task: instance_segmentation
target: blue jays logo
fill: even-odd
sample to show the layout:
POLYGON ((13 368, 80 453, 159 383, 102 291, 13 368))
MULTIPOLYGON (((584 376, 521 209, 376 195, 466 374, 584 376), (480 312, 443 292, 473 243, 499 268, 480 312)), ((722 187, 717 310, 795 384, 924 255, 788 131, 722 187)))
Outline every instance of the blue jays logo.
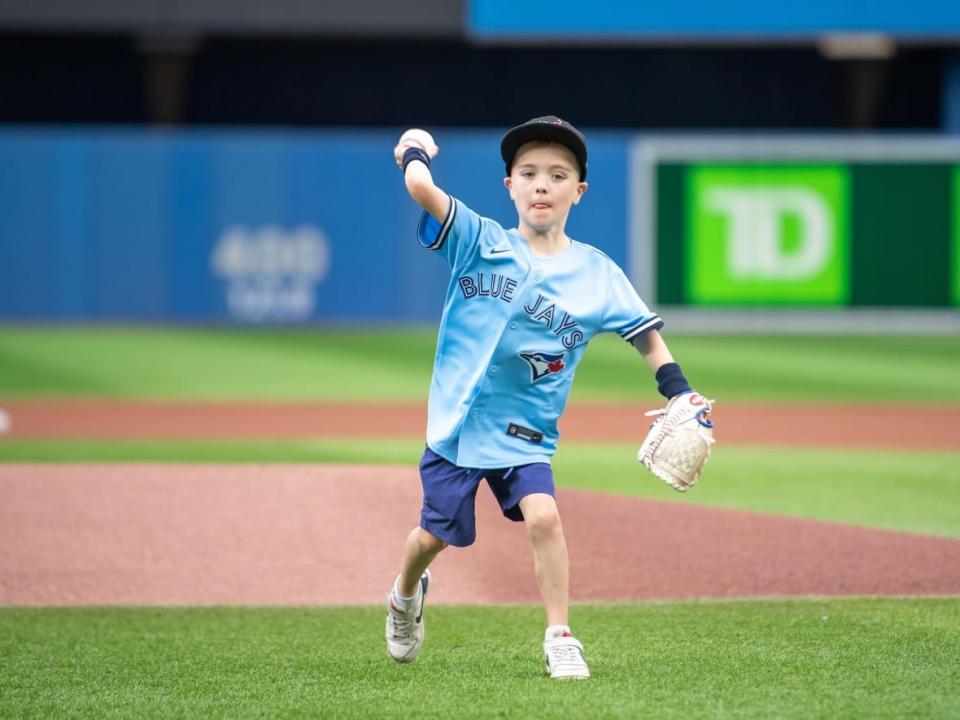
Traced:
POLYGON ((525 353, 522 352, 517 355, 528 364, 532 372, 532 382, 535 382, 548 375, 560 372, 565 366, 564 359, 565 353, 555 354, 541 352, 525 353))

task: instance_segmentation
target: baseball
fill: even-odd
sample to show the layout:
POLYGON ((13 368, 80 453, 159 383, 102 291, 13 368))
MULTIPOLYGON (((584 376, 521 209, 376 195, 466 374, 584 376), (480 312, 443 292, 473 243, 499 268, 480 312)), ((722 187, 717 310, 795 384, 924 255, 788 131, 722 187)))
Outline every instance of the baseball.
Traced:
POLYGON ((418 147, 424 150, 431 159, 437 155, 438 149, 430 133, 422 129, 410 129, 402 134, 394 150, 394 156, 398 166, 402 166, 402 157, 405 150, 409 147, 418 147))
POLYGON ((432 156, 436 153, 437 147, 431 134, 425 130, 421 129, 410 129, 403 133, 399 142, 400 145, 417 145, 427 152, 432 156))

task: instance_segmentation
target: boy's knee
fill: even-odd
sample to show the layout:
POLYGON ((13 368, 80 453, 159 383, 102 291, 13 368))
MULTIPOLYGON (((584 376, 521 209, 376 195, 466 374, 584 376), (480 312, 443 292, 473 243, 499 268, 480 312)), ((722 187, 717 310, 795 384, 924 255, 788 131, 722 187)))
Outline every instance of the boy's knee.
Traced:
POLYGON ((559 513, 555 506, 548 508, 538 508, 532 512, 526 513, 524 517, 530 537, 533 541, 554 537, 562 532, 562 528, 559 513))
POLYGON ((422 528, 418 528, 418 534, 417 539, 421 550, 425 552, 430 552, 437 553, 446 548, 448 544, 431 533, 422 528))

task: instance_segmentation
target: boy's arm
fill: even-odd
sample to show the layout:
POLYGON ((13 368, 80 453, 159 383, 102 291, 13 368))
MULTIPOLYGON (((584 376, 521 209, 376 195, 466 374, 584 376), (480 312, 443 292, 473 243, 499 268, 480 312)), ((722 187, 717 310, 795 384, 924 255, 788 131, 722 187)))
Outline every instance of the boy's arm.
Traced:
POLYGON ((651 330, 636 337, 631 341, 633 345, 641 354, 654 373, 655 373, 665 364, 674 362, 673 358, 665 342, 660 334, 657 330, 651 330))
POLYGON ((667 400, 671 400, 677 396, 693 390, 684 376, 679 366, 674 360, 664 340, 657 330, 651 330, 632 339, 631 343, 641 353, 655 375, 658 385, 658 390, 667 400))
POLYGON ((411 129, 403 134, 394 150, 395 161, 403 170, 406 188, 415 202, 438 221, 443 223, 449 210, 451 200, 449 195, 434 183, 429 167, 429 162, 439 151, 430 134, 423 130, 411 129), (407 154, 411 148, 421 151, 407 154))

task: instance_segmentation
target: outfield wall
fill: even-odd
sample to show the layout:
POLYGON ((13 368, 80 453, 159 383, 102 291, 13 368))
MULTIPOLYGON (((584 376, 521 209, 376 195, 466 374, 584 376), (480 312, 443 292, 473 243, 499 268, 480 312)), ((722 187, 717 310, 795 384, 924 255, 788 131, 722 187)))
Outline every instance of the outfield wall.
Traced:
MULTIPOLYGON (((228 322, 314 322, 335 323, 433 320, 438 317, 449 275, 444 261, 419 248, 415 234, 420 212, 406 193, 391 152, 400 131, 284 132, 217 131, 172 133, 108 129, 79 131, 0 131, 0 318, 18 320, 66 320, 228 322)), ((498 149, 498 132, 440 132, 441 157, 434 167, 437 181, 482 213, 515 224, 516 216, 502 183, 504 172, 498 149)), ((625 263, 626 135, 600 132, 592 140, 591 179, 598 189, 578 210, 569 229, 625 263)))
MULTIPOLYGON (((398 131, 211 131, 167 132, 109 128, 78 130, 22 128, 0 133, 0 320, 111 321, 367 324, 387 322, 432 322, 438 317, 448 277, 445 263, 419 248, 414 235, 419 212, 406 194, 391 154, 398 131)), ((960 143, 933 139, 889 138, 830 138, 641 137, 610 131, 590 133, 590 190, 571 215, 569 234, 599 247, 625 267, 648 302, 682 309, 775 311, 779 309, 914 308, 956 315, 960 294, 960 143)), ((482 213, 514 225, 516 214, 503 186, 497 131, 436 132, 442 152, 434 166, 437 182, 482 213)))

